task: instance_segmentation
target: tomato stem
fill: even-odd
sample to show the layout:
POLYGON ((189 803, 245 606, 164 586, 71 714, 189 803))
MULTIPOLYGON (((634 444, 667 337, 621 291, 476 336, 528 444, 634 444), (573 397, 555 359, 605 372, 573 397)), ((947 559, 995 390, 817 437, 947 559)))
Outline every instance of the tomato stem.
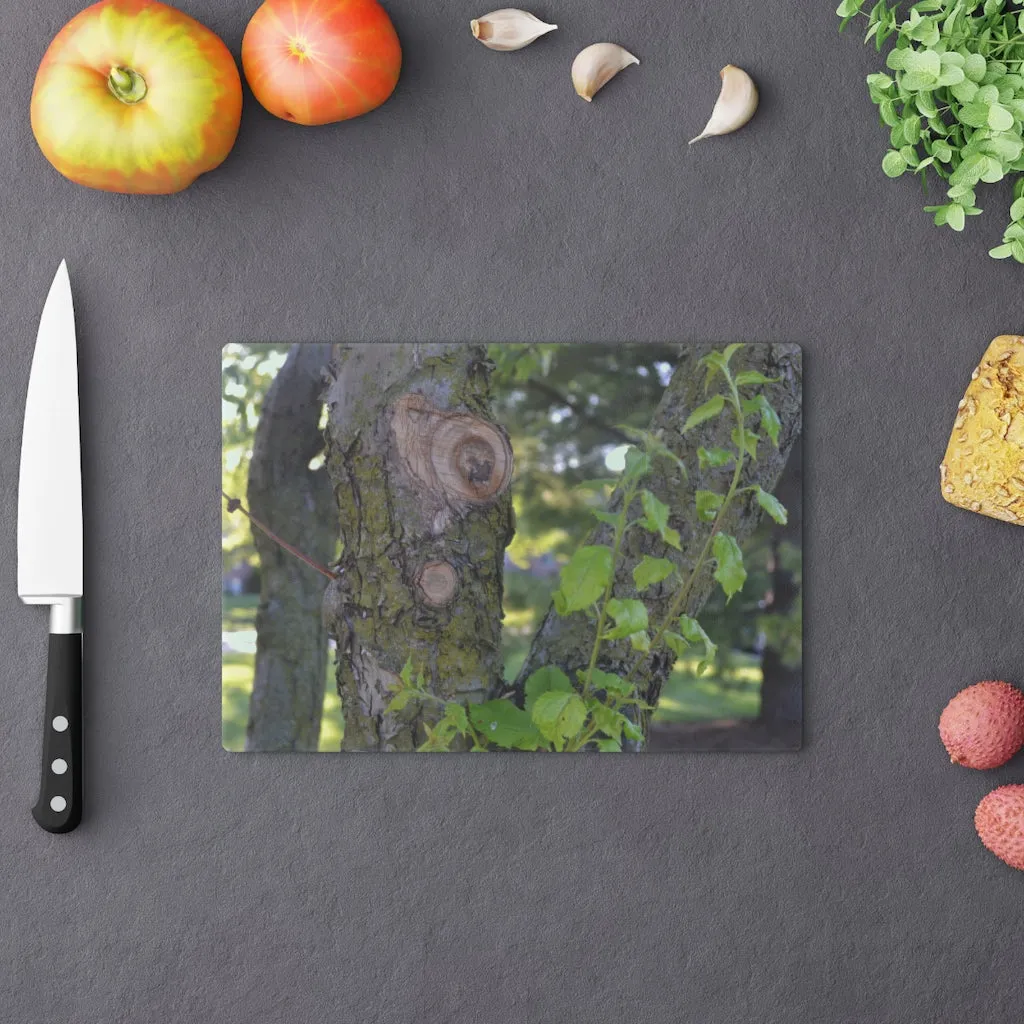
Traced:
POLYGON ((108 89, 117 99, 126 104, 130 105, 138 102, 144 98, 147 92, 147 85, 144 78, 137 72, 130 68, 119 66, 113 66, 110 71, 108 77, 108 89))

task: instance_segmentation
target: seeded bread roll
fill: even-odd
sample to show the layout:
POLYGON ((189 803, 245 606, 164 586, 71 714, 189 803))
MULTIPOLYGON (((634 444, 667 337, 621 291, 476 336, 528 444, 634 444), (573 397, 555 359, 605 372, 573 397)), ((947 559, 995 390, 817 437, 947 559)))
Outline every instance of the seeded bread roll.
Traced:
POLYGON ((1007 522, 1024 525, 1024 337, 1004 335, 992 341, 979 365, 973 372, 964 397, 960 402, 946 453, 940 468, 941 495, 951 504, 1007 522))

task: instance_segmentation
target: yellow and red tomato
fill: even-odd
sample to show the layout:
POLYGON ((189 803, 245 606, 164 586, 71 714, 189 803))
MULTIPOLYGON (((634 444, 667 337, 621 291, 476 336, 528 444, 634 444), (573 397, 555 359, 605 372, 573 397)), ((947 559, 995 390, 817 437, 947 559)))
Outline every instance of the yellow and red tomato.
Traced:
POLYGON ((356 117, 381 105, 391 95, 398 81, 401 64, 401 49, 397 34, 385 10, 374 0, 266 0, 250 21, 242 41, 242 62, 245 76, 257 100, 276 117, 306 125, 320 125, 356 117))
POLYGON ((156 0, 102 0, 77 14, 52 41, 38 70, 31 102, 32 131, 46 157, 61 174, 82 185, 111 192, 166 194, 186 189, 199 175, 220 165, 233 147, 239 129, 242 101, 241 81, 233 57, 217 35, 187 15, 156 0))

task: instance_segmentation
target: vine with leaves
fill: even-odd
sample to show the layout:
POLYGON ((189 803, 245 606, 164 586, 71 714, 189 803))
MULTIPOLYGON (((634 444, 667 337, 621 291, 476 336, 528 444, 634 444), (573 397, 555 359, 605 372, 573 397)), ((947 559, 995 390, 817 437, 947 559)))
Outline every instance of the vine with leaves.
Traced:
POLYGON ((891 37, 896 40, 886 59, 887 71, 866 76, 870 98, 878 107, 881 121, 889 132, 889 147, 882 160, 882 171, 893 179, 908 172, 919 174, 923 186, 931 172, 947 183, 947 202, 924 207, 938 225, 962 232, 968 217, 980 215, 976 192, 979 185, 995 183, 1016 174, 1008 222, 1001 244, 989 250, 989 256, 1024 262, 1024 177, 1019 176, 1024 169, 1024 13, 1019 2, 1007 0, 921 0, 910 5, 881 0, 866 10, 868 0, 842 0, 837 9, 842 29, 860 16, 866 20, 865 44, 872 41, 878 51, 891 37))
POLYGON ((644 733, 637 721, 654 709, 641 698, 636 679, 653 655, 668 652, 677 657, 700 651, 699 675, 715 658, 716 647, 696 617, 687 614, 688 603, 701 577, 713 563, 713 577, 729 601, 743 589, 747 574, 737 540, 723 529, 729 512, 736 502, 749 494, 776 523, 787 523, 787 511, 777 498, 757 485, 741 486, 744 470, 757 459, 762 440, 778 446, 781 422, 762 389, 775 381, 756 370, 733 372, 730 361, 742 345, 734 344, 699 360, 710 397, 690 413, 683 427, 684 434, 722 415, 732 420, 731 448, 697 449, 701 468, 733 469, 725 491, 697 490, 690 510, 673 510, 644 485, 656 459, 663 459, 685 481, 686 465, 655 435, 633 430, 637 442, 628 449, 610 499, 592 512, 598 521, 612 528, 609 543, 581 545, 562 568, 552 604, 559 617, 585 613, 596 625, 587 665, 571 678, 555 664, 537 669, 525 681, 523 707, 506 697, 468 706, 432 695, 408 658, 387 708, 393 714, 413 705, 436 710, 421 751, 445 751, 456 745, 478 751, 496 749, 561 752, 622 750, 624 741, 643 743, 644 733), (705 540, 688 571, 682 573, 673 559, 644 554, 632 571, 633 591, 642 595, 656 585, 674 586, 664 611, 653 620, 644 599, 617 594, 615 585, 627 536, 637 529, 657 536, 666 547, 681 552, 680 533, 668 524, 674 513, 688 512, 701 524, 710 524, 705 540), (620 673, 599 668, 605 645, 627 640, 632 662, 620 673))

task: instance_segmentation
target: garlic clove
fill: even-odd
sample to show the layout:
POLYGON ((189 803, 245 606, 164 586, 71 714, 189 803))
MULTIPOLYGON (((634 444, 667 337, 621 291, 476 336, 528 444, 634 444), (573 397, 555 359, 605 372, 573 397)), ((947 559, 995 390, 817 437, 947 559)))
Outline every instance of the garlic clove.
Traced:
POLYGON ((557 25, 545 23, 530 13, 519 9, 506 8, 494 11, 470 22, 472 35, 490 49, 501 51, 513 51, 525 47, 541 36, 556 29, 557 25))
POLYGON ((617 44, 604 42, 593 44, 583 49, 573 61, 571 72, 572 81, 577 94, 589 103, 598 91, 620 71, 632 64, 640 64, 639 59, 617 44))
POLYGON ((732 65, 727 65, 720 71, 721 83, 720 93, 708 122, 701 134, 689 141, 691 145, 695 142, 710 137, 728 134, 742 127, 752 118, 757 108, 759 99, 756 85, 748 74, 740 68, 732 65))

